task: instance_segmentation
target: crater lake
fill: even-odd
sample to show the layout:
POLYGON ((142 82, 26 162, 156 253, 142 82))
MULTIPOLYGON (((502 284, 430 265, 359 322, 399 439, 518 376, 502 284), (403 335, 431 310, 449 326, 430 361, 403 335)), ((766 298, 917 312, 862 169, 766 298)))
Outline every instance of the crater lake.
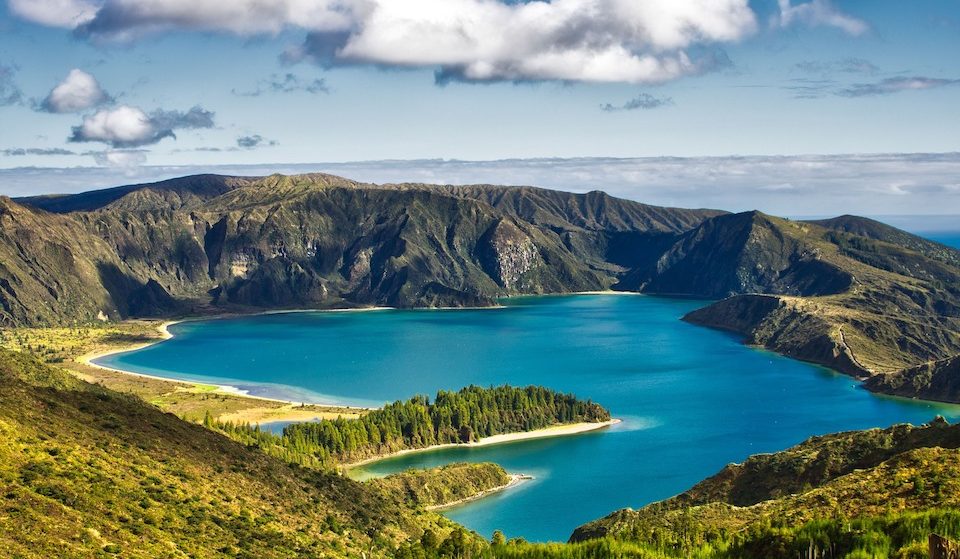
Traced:
POLYGON ((225 385, 253 394, 294 401, 369 406, 467 385, 541 385, 598 401, 624 422, 608 429, 577 435, 470 448, 457 448, 410 454, 373 463, 351 474, 366 477, 459 461, 493 461, 514 473, 531 474, 535 478, 506 491, 444 512, 451 518, 487 537, 495 530, 534 541, 566 540, 576 526, 624 507, 636 507, 677 494, 730 462, 741 462, 751 454, 781 450, 816 434, 891 425, 898 422, 925 423, 939 413, 950 419, 960 416, 960 407, 873 395, 859 387, 855 380, 819 367, 742 345, 737 336, 681 322, 680 317, 706 302, 635 295, 575 295, 510 298, 500 308, 471 310, 377 310, 366 312, 299 312, 183 322, 169 327, 174 338, 140 350, 98 358, 99 365, 168 378, 225 385))

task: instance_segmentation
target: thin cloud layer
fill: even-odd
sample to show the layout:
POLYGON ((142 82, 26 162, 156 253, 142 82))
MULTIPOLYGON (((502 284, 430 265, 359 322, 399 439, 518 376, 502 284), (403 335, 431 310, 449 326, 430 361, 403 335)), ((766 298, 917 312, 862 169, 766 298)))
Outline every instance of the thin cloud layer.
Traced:
POLYGON ((102 89, 98 81, 90 74, 78 69, 73 69, 61 83, 56 86, 40 104, 40 109, 53 113, 65 113, 78 112, 93 108, 112 101, 111 97, 102 89))
POLYGON ((305 80, 292 73, 287 73, 282 76, 277 75, 273 75, 268 79, 259 81, 256 89, 251 91, 241 91, 234 89, 232 93, 239 96, 248 97, 257 97, 267 93, 286 93, 303 92, 312 94, 329 93, 329 89, 324 79, 320 78, 316 78, 312 80, 305 80))
POLYGON ((850 35, 857 36, 864 34, 870 29, 869 25, 864 21, 844 13, 835 7, 830 0, 813 0, 806 3, 794 4, 789 0, 778 0, 780 11, 779 23, 781 27, 788 27, 799 24, 810 26, 827 26, 837 28, 850 35))
POLYGON ((214 113, 196 105, 187 112, 158 110, 148 115, 141 108, 122 105, 114 108, 104 109, 84 118, 82 124, 73 128, 72 134, 67 140, 71 142, 104 142, 115 148, 127 148, 154 144, 168 137, 176 137, 174 131, 178 129, 191 129, 212 128, 214 124, 214 113))
POLYGON ((23 93, 14 80, 15 68, 13 67, 0 64, 0 106, 6 106, 20 103, 23 99, 23 93))
POLYGON ((1 150, 0 151, 3 155, 10 157, 21 156, 52 156, 75 155, 77 154, 73 151, 61 148, 10 148, 1 150))
MULTIPOLYGON (((0 194, 21 195, 52 193, 51 189, 73 192, 131 182, 145 182, 198 173, 261 176, 277 172, 290 174, 322 171, 362 181, 381 183, 417 182, 447 184, 523 184, 580 192, 602 189, 612 195, 658 205, 682 207, 710 207, 734 211, 757 209, 782 216, 823 216, 826 210, 833 214, 854 213, 862 215, 921 214, 960 214, 960 153, 939 154, 910 154, 626 158, 519 159, 492 161, 427 160, 297 164, 177 166, 147 166, 119 171, 112 168, 38 168, 0 169, 0 194)), ((955 227, 956 217, 949 222, 955 227)))
POLYGON ((612 112, 636 110, 640 109, 647 110, 673 105, 672 99, 668 97, 660 98, 654 96, 646 93, 641 93, 636 97, 619 106, 608 103, 601 105, 601 110, 607 112, 612 112))
POLYGON ((832 74, 836 73, 851 74, 876 74, 880 69, 870 61, 860 58, 849 57, 836 60, 810 60, 797 63, 795 67, 802 72, 813 74, 832 74))
POLYGON ((912 77, 899 77, 889 78, 873 83, 858 83, 838 91, 837 95, 848 97, 858 97, 887 95, 907 91, 925 90, 960 84, 960 79, 931 78, 929 77, 916 76, 912 77))

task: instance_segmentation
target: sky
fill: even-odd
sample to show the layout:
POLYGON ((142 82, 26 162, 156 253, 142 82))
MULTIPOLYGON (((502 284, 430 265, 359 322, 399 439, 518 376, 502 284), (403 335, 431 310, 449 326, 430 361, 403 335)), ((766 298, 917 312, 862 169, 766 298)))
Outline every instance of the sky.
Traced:
POLYGON ((736 210, 757 208, 780 214, 960 214, 960 0, 561 0, 7 0, 0 5, 0 194, 17 195, 74 191, 200 172, 267 174, 274 172, 327 171, 378 182, 479 182, 536 185, 577 191, 598 190, 651 203, 736 210))

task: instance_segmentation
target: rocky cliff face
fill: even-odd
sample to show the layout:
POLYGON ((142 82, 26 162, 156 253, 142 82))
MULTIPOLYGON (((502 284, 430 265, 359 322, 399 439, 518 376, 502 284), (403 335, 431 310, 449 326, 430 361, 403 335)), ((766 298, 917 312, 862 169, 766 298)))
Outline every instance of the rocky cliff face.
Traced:
POLYGON ((509 221, 499 220, 481 239, 481 262, 494 280, 504 289, 523 291, 523 278, 533 269, 544 265, 536 246, 530 237, 525 234, 515 225, 509 221))
POLYGON ((925 363, 891 373, 873 376, 865 382, 865 387, 869 390, 880 393, 920 399, 954 403, 960 402, 960 355, 949 358, 925 363))

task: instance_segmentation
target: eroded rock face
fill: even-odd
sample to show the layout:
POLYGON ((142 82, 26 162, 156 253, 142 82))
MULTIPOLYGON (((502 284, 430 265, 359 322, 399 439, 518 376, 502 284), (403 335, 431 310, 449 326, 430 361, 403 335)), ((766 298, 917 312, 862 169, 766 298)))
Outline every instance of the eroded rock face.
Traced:
POLYGON ((539 266, 542 262, 538 249, 530 237, 508 220, 500 220, 487 232, 481 240, 481 257, 484 267, 495 281, 502 287, 508 290, 513 290, 521 287, 523 275, 539 266))

